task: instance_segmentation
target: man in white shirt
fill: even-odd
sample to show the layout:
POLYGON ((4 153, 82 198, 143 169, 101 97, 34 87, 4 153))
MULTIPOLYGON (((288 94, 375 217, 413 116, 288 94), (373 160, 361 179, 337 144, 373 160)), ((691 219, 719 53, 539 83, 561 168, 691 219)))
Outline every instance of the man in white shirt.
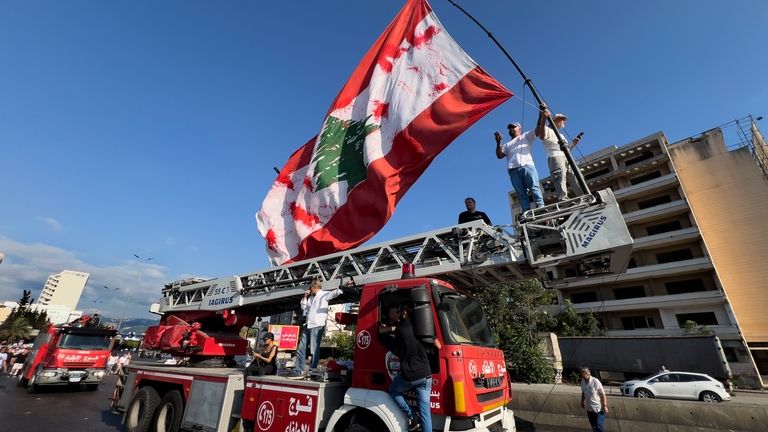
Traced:
POLYGON ((538 207, 544 206, 543 197, 539 183, 539 178, 531 154, 531 147, 537 136, 544 134, 545 123, 544 108, 539 113, 536 129, 523 133, 521 125, 517 122, 508 124, 508 130, 511 140, 502 144, 502 134, 495 131, 496 149, 496 155, 498 159, 507 158, 507 168, 511 183, 518 196, 522 212, 528 211, 532 207, 528 194, 529 189, 534 203, 538 207))
POLYGON ((300 341, 296 353, 296 363, 294 369, 294 374, 303 374, 305 366, 306 350, 309 341, 312 360, 310 367, 313 369, 317 367, 319 360, 319 350, 324 334, 329 306, 328 302, 342 294, 341 288, 330 291, 323 291, 321 282, 316 279, 310 285, 309 290, 305 292, 301 302, 301 309, 306 318, 306 323, 304 328, 302 329, 300 341))
POLYGON ((593 432, 604 432, 604 428, 605 416, 608 412, 607 398, 601 383, 597 378, 591 376, 591 371, 587 368, 582 368, 580 373, 581 379, 580 384, 582 392, 581 399, 581 407, 587 411, 587 415, 593 432))
MULTIPOLYGON (((537 132, 537 136, 541 139, 548 157, 548 165, 556 189, 556 193, 559 201, 568 200, 568 195, 567 182, 570 182, 573 188, 580 190, 575 175, 568 165, 566 157, 560 147, 557 135, 553 129, 546 125, 541 133, 537 132)), ((557 129, 563 129, 568 119, 564 114, 557 114, 554 116, 553 121, 557 129)), ((571 149, 578 144, 580 139, 577 135, 568 148, 571 149)), ((543 104, 544 115, 548 117, 550 113, 543 104)))

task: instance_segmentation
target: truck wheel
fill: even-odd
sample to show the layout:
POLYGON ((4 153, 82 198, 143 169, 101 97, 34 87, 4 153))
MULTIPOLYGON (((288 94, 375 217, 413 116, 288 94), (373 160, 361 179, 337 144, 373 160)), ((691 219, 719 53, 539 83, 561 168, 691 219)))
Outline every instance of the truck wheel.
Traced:
POLYGON ((172 390, 165 394, 156 411, 152 422, 154 426, 153 430, 156 432, 178 432, 181 424, 184 406, 184 402, 181 393, 177 390, 172 390))
POLYGON ((86 386, 86 390, 90 391, 94 391, 98 390, 99 386, 99 384, 87 384, 86 386))
POLYGON ((145 386, 140 389, 133 398, 127 410, 125 423, 128 432, 148 432, 150 428, 154 414, 160 402, 160 397, 156 390, 149 386, 145 386))
POLYGON ((26 369, 22 369, 19 374, 16 384, 19 387, 26 387, 28 383, 28 381, 24 376, 26 369))
POLYGON ((37 392, 38 391, 38 387, 35 383, 37 374, 35 374, 28 380, 26 389, 29 394, 33 394, 37 392))
POLYGON ((366 426, 358 423, 351 423, 345 430, 345 432, 373 432, 375 431, 366 426))

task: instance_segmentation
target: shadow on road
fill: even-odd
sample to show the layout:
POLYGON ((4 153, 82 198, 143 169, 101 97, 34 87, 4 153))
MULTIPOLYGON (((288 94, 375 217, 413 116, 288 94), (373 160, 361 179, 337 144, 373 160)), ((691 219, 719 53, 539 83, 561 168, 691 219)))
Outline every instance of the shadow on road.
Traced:
POLYGON ((121 423, 122 415, 113 413, 110 409, 106 409, 101 411, 101 417, 104 425, 115 431, 123 431, 124 429, 121 423))

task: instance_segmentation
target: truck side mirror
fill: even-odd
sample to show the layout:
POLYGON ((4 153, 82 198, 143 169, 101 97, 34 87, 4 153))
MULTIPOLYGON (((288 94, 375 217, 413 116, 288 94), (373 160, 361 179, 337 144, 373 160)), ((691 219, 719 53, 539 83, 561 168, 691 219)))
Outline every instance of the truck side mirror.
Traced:
POLYGON ((413 308, 411 315, 412 324, 415 336, 422 342, 430 344, 435 343, 436 335, 430 297, 426 287, 419 287, 411 290, 410 295, 413 308))

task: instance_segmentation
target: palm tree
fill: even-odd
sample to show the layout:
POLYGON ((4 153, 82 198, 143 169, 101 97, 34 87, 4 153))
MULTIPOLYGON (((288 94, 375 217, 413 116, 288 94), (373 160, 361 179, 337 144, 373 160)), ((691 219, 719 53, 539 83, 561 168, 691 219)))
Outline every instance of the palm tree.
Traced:
POLYGON ((33 329, 28 320, 22 317, 16 317, 10 324, 10 325, 0 331, 0 339, 5 339, 16 340, 20 338, 25 339, 31 338, 31 334, 33 329))

